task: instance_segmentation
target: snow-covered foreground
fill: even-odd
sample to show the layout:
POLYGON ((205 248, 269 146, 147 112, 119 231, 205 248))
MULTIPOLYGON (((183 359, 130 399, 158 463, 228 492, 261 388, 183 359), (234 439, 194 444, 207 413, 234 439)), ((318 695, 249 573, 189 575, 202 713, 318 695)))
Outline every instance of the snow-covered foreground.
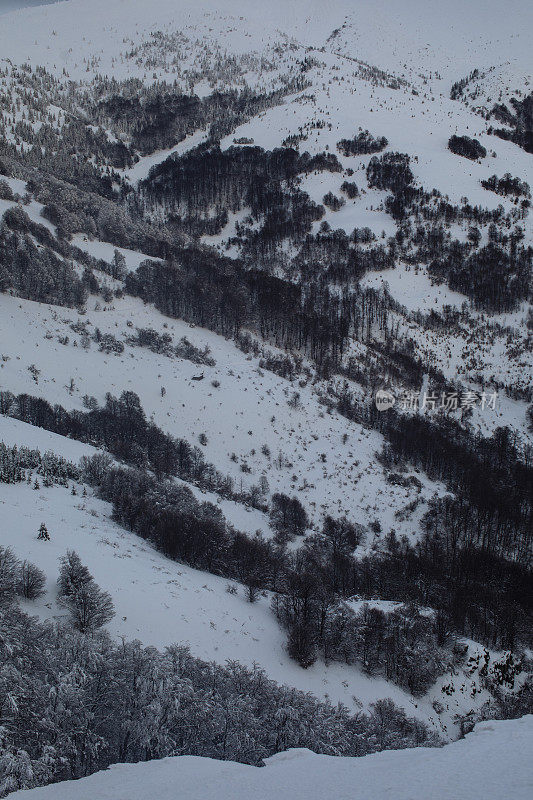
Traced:
POLYGON ((530 800, 533 792, 533 764, 530 757, 533 744, 533 715, 516 720, 479 723, 464 739, 439 749, 422 748, 378 753, 359 758, 341 758, 315 754, 305 749, 293 749, 266 759, 264 768, 189 756, 185 756, 135 764, 120 764, 86 778, 13 794, 21 800, 124 800, 145 800, 148 796, 162 800, 306 800, 321 800, 326 797, 342 800, 502 800, 530 800))

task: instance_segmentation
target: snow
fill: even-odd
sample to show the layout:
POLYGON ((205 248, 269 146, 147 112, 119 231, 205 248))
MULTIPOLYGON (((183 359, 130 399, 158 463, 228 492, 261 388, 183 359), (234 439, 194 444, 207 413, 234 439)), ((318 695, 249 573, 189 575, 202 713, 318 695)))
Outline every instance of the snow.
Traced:
POLYGON ((506 54, 514 69, 531 69, 527 33, 531 20, 531 6, 522 0, 510 0, 505 9, 494 0, 478 0, 465 6, 458 0, 451 0, 444 6, 436 0, 406 0, 400 8, 391 0, 332 0, 326 3, 315 0, 293 0, 289 6, 276 0, 268 5, 252 0, 244 7, 236 0, 219 0, 215 3, 202 0, 181 0, 178 9, 174 0, 154 0, 149 4, 131 0, 92 0, 89 11, 85 0, 71 0, 55 5, 12 13, 5 17, 7 57, 24 59, 29 57, 45 59, 59 70, 64 65, 71 67, 91 48, 102 52, 101 70, 110 69, 110 63, 105 57, 119 36, 130 37, 153 28, 155 22, 162 29, 181 20, 183 28, 206 21, 212 26, 218 22, 226 41, 236 47, 250 46, 241 30, 232 29, 231 24, 246 18, 248 35, 254 46, 271 33, 282 29, 285 36, 299 38, 303 44, 324 45, 335 27, 345 25, 338 36, 330 40, 328 48, 398 72, 429 71, 437 63, 441 72, 453 70, 459 77, 471 71, 473 60, 482 69, 506 54), (78 45, 79 50, 46 49, 52 29, 56 35, 78 45), (36 42, 33 34, 40 27, 43 37, 36 42))
MULTIPOLYGON (((337 212, 325 206, 325 216, 312 226, 316 233, 324 220, 334 229, 343 229, 349 236, 355 228, 361 228, 368 227, 379 236, 383 229, 388 236, 392 236, 396 231, 396 226, 393 219, 384 211, 382 205, 388 192, 369 188, 366 193, 350 201, 339 188, 347 176, 339 174, 332 175, 326 171, 319 173, 311 173, 302 179, 300 185, 301 190, 309 194, 311 200, 318 204, 323 204, 324 195, 330 190, 339 198, 344 198, 346 202, 337 212)), ((356 172, 354 176, 347 179, 357 182, 358 187, 364 190, 367 186, 365 173, 356 172)))
POLYGON ((180 156, 207 140, 207 131, 201 130, 195 132, 173 147, 165 150, 157 151, 147 156, 141 157, 135 165, 129 169, 121 170, 116 171, 129 180, 131 184, 136 184, 147 177, 151 169, 168 158, 173 155, 180 156))
POLYGON ((125 264, 128 271, 135 271, 143 260, 149 259, 155 261, 159 260, 143 253, 126 248, 118 247, 110 243, 91 238, 81 232, 72 236, 71 244, 86 252, 95 259, 102 260, 110 264, 113 262, 115 249, 125 257, 125 264))
MULTIPOLYGON (((346 603, 355 613, 359 613, 365 606, 370 609, 379 610, 385 614, 389 614, 404 608, 403 602, 377 599, 367 600, 361 599, 357 597, 347 599, 346 603)), ((419 608, 419 614, 427 616, 432 616, 435 612, 431 609, 419 608)))
MULTIPOLYGON (((379 519, 384 535, 393 527, 399 535, 416 536, 427 498, 445 489, 421 475, 422 490, 388 484, 375 454, 382 449, 383 437, 334 413, 326 413, 316 391, 326 391, 325 385, 299 385, 260 368, 257 359, 245 355, 233 343, 209 331, 167 318, 139 300, 127 296, 100 310, 95 310, 95 297, 87 303, 87 313, 80 317, 76 311, 0 295, 0 354, 9 358, 0 363, 0 381, 14 393, 28 392, 69 408, 83 409, 82 399, 86 393, 103 403, 107 391, 117 395, 126 390, 136 391, 147 414, 166 432, 197 444, 200 433, 207 435, 207 443, 202 449, 207 460, 245 489, 258 484, 262 474, 266 475, 272 493, 278 491, 300 497, 316 528, 320 528, 324 515, 353 518, 366 525, 379 519), (208 346, 217 365, 203 368, 206 378, 203 382, 190 381, 199 368, 189 361, 171 358, 126 344, 122 355, 100 353, 94 343, 85 351, 69 325, 81 321, 87 322, 90 333, 98 327, 102 334, 111 333, 120 340, 135 333, 135 327, 149 327, 171 335, 175 344, 185 335, 199 350, 208 346), (416 498, 421 500, 414 514, 401 521, 394 516, 416 498), (33 363, 42 371, 37 384, 27 368, 33 363), (288 402, 297 391, 302 399, 299 408, 290 408, 288 402), (272 455, 268 456, 261 451, 266 443, 272 455), (69 336, 69 345, 58 343, 64 336, 69 336), (76 387, 70 393, 71 377, 76 387), (161 386, 168 390, 162 398, 161 386)), ((256 521, 259 529, 265 530, 264 518, 256 521)), ((369 533, 368 548, 375 543, 369 533)), ((238 523, 242 515, 231 517, 238 523)))
POLYGON ((387 289, 392 298, 402 305, 409 311, 420 311, 428 313, 432 308, 440 313, 445 305, 460 309, 465 301, 468 305, 468 298, 458 292, 449 289, 445 283, 439 284, 431 280, 424 265, 412 267, 401 262, 396 268, 384 270, 380 272, 367 272, 359 283, 364 288, 387 289))
POLYGON ((263 768, 193 756, 182 756, 144 763, 116 765, 89 777, 13 794, 21 800, 68 800, 144 800, 148 795, 163 800, 270 800, 320 800, 327 796, 339 800, 475 800, 530 799, 533 788, 533 765, 530 757, 533 744, 533 715, 521 719, 479 723, 464 739, 439 749, 421 748, 382 752, 358 758, 342 758, 315 754, 305 749, 292 749, 266 759, 263 768))
MULTIPOLYGON (((382 208, 387 193, 367 187, 366 170, 370 156, 340 157, 335 144, 363 129, 389 140, 389 150, 409 153, 416 182, 429 191, 435 186, 455 204, 464 196, 485 208, 511 210, 510 201, 482 188, 480 180, 509 172, 533 184, 530 154, 487 133, 488 122, 467 103, 449 100, 450 85, 477 67, 487 73, 476 82, 476 105, 490 104, 531 82, 530 38, 532 5, 524 0, 512 0, 504 6, 495 0, 403 0, 294 0, 290 3, 226 0, 71 0, 4 16, 0 33, 1 68, 25 62, 46 66, 65 86, 70 79, 88 85, 97 74, 145 82, 167 81, 203 97, 215 90, 245 86, 271 91, 309 55, 318 62, 306 75, 313 84, 233 130, 221 144, 224 149, 243 136, 268 149, 279 147, 286 136, 303 132, 300 151, 336 153, 344 171, 303 176, 300 186, 319 204, 328 190, 338 195, 344 179, 356 181, 361 193, 336 212, 326 209, 324 221, 347 232, 368 226, 378 237, 395 235, 396 224, 382 208), (177 73, 164 52, 155 67, 141 48, 157 30, 168 36, 180 31, 185 39, 171 51, 178 61, 177 73), (461 158, 447 150, 447 138, 457 132, 477 137, 490 153, 480 163, 461 158), (396 90, 368 73, 362 61, 390 71, 402 81, 396 90), (236 55, 237 75, 229 78, 213 66, 236 55), (198 78, 210 68, 214 78, 198 78)), ((81 409, 84 393, 103 401, 106 392, 136 391, 147 414, 164 430, 197 444, 199 433, 206 433, 205 458, 247 490, 265 474, 271 489, 300 497, 317 531, 325 515, 344 516, 416 539, 429 498, 445 489, 418 473, 421 490, 390 485, 376 457, 383 437, 324 410, 318 394, 328 389, 323 382, 301 386, 260 369, 257 361, 218 335, 165 317, 135 298, 125 297, 102 309, 94 296, 79 319, 123 341, 140 326, 171 333, 175 345, 183 335, 200 348, 208 345, 217 365, 205 368, 205 382, 190 382, 197 366, 126 344, 122 355, 104 355, 94 343, 86 352, 69 326, 78 320, 78 312, 0 295, 0 388, 37 395, 71 409, 81 409), (418 509, 400 519, 395 516, 419 498, 418 509), (291 409, 287 400, 299 390, 302 407, 291 409), (28 370, 30 363, 42 371, 37 383, 28 370), (260 452, 267 443, 272 457, 260 452)), ((176 641, 189 642, 194 655, 221 663, 230 658, 262 665, 273 679, 355 706, 388 696, 446 736, 454 735, 453 718, 488 698, 480 691, 472 698, 470 680, 459 670, 440 718, 430 706, 451 676, 443 676, 425 699, 417 703, 399 688, 341 664, 300 669, 284 652, 284 635, 269 609, 267 595, 252 606, 245 602, 243 586, 228 594, 226 580, 169 561, 112 521, 108 504, 56 487, 34 491, 30 486, 0 486, 1 545, 11 544, 19 557, 35 561, 47 573, 47 597, 27 609, 46 617, 61 615, 54 598, 59 557, 69 548, 77 549, 101 586, 111 592, 118 612, 109 631, 161 647, 176 641), (36 541, 36 531, 44 519, 53 538, 48 544, 36 541)), ((533 725, 528 721, 480 726, 454 749, 391 754, 340 762, 300 751, 270 760, 265 770, 194 759, 171 759, 155 764, 121 767, 66 788, 64 800, 73 795, 123 797, 133 800, 144 786, 159 800, 179 796, 209 800, 222 778, 232 782, 230 798, 323 797, 335 786, 335 798, 451 799, 526 797, 520 736, 533 725), (201 765, 205 781, 193 778, 201 765)), ((416 323, 410 313, 463 305, 465 297, 431 281, 426 268, 398 268, 364 276, 362 286, 387 289, 408 312, 391 315, 404 338, 414 340, 418 354, 470 388, 492 378, 527 389, 533 373, 533 355, 527 349, 526 304, 513 315, 495 315, 492 321, 514 327, 510 341, 476 313, 475 327, 437 333, 416 323)), ((0 416, 0 441, 52 451, 74 461, 94 448, 0 416)), ((471 423, 485 434, 506 423, 528 442, 526 404, 502 395, 495 413, 476 411, 471 423)), ((196 497, 216 503, 234 527, 273 536, 266 514, 191 486, 196 497)), ((205 141, 207 133, 200 130, 170 148, 143 157, 122 175, 135 186, 154 166, 205 141)), ((127 269, 134 271, 147 255, 77 234, 72 244, 110 263, 116 248, 125 256, 127 269)), ((231 215, 224 231, 203 241, 222 248, 248 210, 231 215)), ((56 228, 41 217, 42 205, 32 199, 22 210, 53 233, 56 228)), ((359 553, 380 548, 381 534, 369 534, 359 553)), ((60 128, 64 110, 51 103, 45 108, 60 128)), ((391 612, 398 604, 375 599, 370 606, 391 612)), ((64 797, 53 788, 34 791, 34 797, 64 797)), ((25 182, 7 178, 14 192, 25 194, 25 182)), ((532 215, 523 224, 527 240, 533 236, 532 215)), ((452 236, 464 240, 466 228, 456 225, 452 236)), ((0 216, 17 203, 0 200, 0 216)), ((10 92, 10 69, 1 93, 10 92)), ((14 117, 22 120, 24 101, 14 117)))
MULTIPOLYGON (((526 391, 530 386, 533 373, 533 353, 528 342, 529 333, 526 324, 524 310, 511 315, 494 315, 471 314, 476 321, 475 327, 467 321, 461 327, 442 330, 434 330, 423 327, 410 318, 394 315, 400 326, 399 330, 401 335, 414 342, 421 359, 438 367, 448 379, 455 382, 460 381, 464 388, 481 392, 483 380, 487 396, 493 391, 492 386, 495 382, 526 391), (510 323, 511 334, 505 329, 499 333, 493 325, 510 323), (475 330, 475 348, 471 345, 475 330)), ((470 423, 484 435, 491 435, 497 427, 508 426, 517 433, 519 442, 526 446, 533 442, 532 432, 527 419, 527 403, 508 396, 501 388, 497 393, 495 408, 475 409, 470 423)), ((397 283, 391 293, 400 303, 411 304, 412 308, 418 306, 417 295, 406 283, 400 290, 397 283)), ((442 299, 451 299, 448 291, 434 308, 440 312, 442 299)), ((393 276, 394 271, 390 271, 388 275, 393 276)))
POLYGON ((270 609, 270 597, 261 595, 255 604, 246 601, 245 588, 236 582, 200 571, 168 559, 137 536, 124 530, 111 520, 111 506, 92 496, 83 497, 81 485, 76 496, 69 489, 57 486, 36 490, 26 484, 0 484, 1 545, 12 548, 18 558, 36 563, 47 575, 47 594, 38 601, 25 603, 25 610, 42 618, 62 618, 66 613, 56 605, 56 585, 60 558, 69 549, 75 550, 101 587, 111 593, 117 614, 107 627, 115 638, 140 639, 144 645, 162 648, 176 642, 190 645, 192 654, 205 660, 223 664, 229 658, 251 666, 257 662, 273 680, 335 701, 343 701, 351 710, 389 696, 410 715, 426 719, 431 716, 439 732, 443 733, 428 701, 415 701, 404 691, 380 678, 369 678, 356 668, 334 663, 328 666, 320 661, 305 671, 289 658, 284 648, 285 634, 270 609), (52 540, 45 543, 37 539, 38 528, 44 520, 52 540), (226 591, 229 584, 236 586, 236 594, 226 591))
POLYGON ((94 447, 45 430, 16 419, 0 415, 0 441, 9 446, 25 447, 38 450, 42 453, 49 451, 69 461, 76 463, 84 456, 91 456, 98 452, 94 447))

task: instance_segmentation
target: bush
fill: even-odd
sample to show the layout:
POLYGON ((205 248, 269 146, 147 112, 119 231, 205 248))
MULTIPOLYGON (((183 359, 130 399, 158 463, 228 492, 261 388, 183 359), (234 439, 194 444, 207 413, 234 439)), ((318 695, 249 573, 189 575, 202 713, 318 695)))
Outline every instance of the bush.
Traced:
POLYGON ((6 597, 12 596, 16 590, 18 575, 18 562, 12 550, 9 548, 0 547, 0 600, 6 597))
POLYGON ((295 497, 291 498, 284 494, 280 493, 275 493, 272 497, 272 504, 270 514, 270 518, 272 526, 279 534, 287 536, 299 535, 303 535, 309 526, 309 518, 304 508, 299 500, 295 497))
POLYGON ((69 610, 73 626, 82 633, 93 633, 102 627, 114 617, 114 606, 110 595, 100 589, 94 581, 87 567, 82 564, 78 554, 73 551, 67 551, 67 555, 62 558, 58 584, 59 604, 69 610))
POLYGON ((385 148, 388 144, 388 140, 384 137, 374 138, 367 130, 360 133, 352 139, 342 139, 337 144, 338 149, 344 157, 359 155, 370 154, 379 152, 385 148))
POLYGON ((93 486, 100 485, 111 467, 113 460, 107 453, 97 453, 92 456, 83 456, 80 460, 80 467, 82 480, 93 486))
POLYGON ((314 633, 310 626, 299 623, 295 623, 290 626, 288 635, 287 646, 287 651, 290 657, 305 669, 311 666, 315 663, 317 656, 317 648, 314 633))
POLYGON ((102 627, 114 617, 114 607, 111 597, 107 592, 103 591, 91 580, 74 593, 62 599, 62 605, 69 610, 74 627, 82 633, 93 633, 102 627))
POLYGON ((14 196, 10 186, 5 180, 0 180, 0 200, 14 201, 14 196))
POLYGON ((414 177, 410 169, 410 157, 406 154, 388 152, 379 158, 375 156, 371 159, 367 168, 367 178, 369 186, 380 189, 389 190, 395 193, 399 193, 413 182, 414 177))
POLYGON ((341 190, 347 195, 349 199, 355 199, 359 195, 359 191, 357 186, 355 182, 344 181, 341 186, 341 190))
POLYGON ((453 135, 448 142, 448 147, 450 151, 456 154, 467 158, 471 160, 475 160, 486 156, 487 152, 477 139, 466 136, 459 136, 453 135))
POLYGON ((82 588, 93 580, 93 579, 87 567, 83 565, 78 555, 75 551, 67 551, 66 555, 61 558, 61 562, 60 572, 58 580, 58 593, 60 598, 63 599, 77 594, 82 588))
POLYGON ((18 582, 17 587, 18 594, 27 599, 34 600, 45 594, 46 575, 38 567, 24 560, 20 565, 18 582))
POLYGON ((485 180, 481 180, 481 185, 485 188, 503 196, 511 195, 517 197, 523 196, 526 198, 530 198, 530 189, 528 184, 516 177, 512 177, 510 173, 506 173, 501 179, 494 175, 485 180))
POLYGON ((325 195, 323 199, 323 203, 333 211, 338 211, 345 203, 344 198, 338 198, 330 191, 325 195))

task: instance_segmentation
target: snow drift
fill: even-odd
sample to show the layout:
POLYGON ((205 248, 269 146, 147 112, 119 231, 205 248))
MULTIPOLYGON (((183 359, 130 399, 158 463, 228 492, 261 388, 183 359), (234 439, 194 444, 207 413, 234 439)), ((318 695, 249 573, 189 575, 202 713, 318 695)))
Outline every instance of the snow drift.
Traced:
POLYGON ((419 749, 383 752, 360 758, 340 758, 315 754, 306 749, 293 749, 267 759, 263 769, 231 762, 216 761, 206 758, 186 756, 136 764, 121 764, 78 781, 71 781, 13 794, 13 798, 25 800, 144 800, 149 796, 162 800, 280 800, 312 800, 327 797, 344 800, 471 800, 482 797, 486 800, 529 800, 533 791, 533 766, 530 758, 533 741, 533 714, 521 719, 480 723, 464 739, 439 749, 419 749))

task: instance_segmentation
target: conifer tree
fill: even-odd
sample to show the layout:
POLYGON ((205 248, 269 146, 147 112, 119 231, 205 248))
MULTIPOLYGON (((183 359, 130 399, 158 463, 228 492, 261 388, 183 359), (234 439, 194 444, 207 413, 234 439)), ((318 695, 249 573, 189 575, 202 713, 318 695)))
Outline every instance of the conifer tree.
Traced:
POLYGON ((47 530, 45 523, 43 522, 40 526, 38 536, 38 540, 44 540, 48 541, 50 540, 50 536, 47 530))

